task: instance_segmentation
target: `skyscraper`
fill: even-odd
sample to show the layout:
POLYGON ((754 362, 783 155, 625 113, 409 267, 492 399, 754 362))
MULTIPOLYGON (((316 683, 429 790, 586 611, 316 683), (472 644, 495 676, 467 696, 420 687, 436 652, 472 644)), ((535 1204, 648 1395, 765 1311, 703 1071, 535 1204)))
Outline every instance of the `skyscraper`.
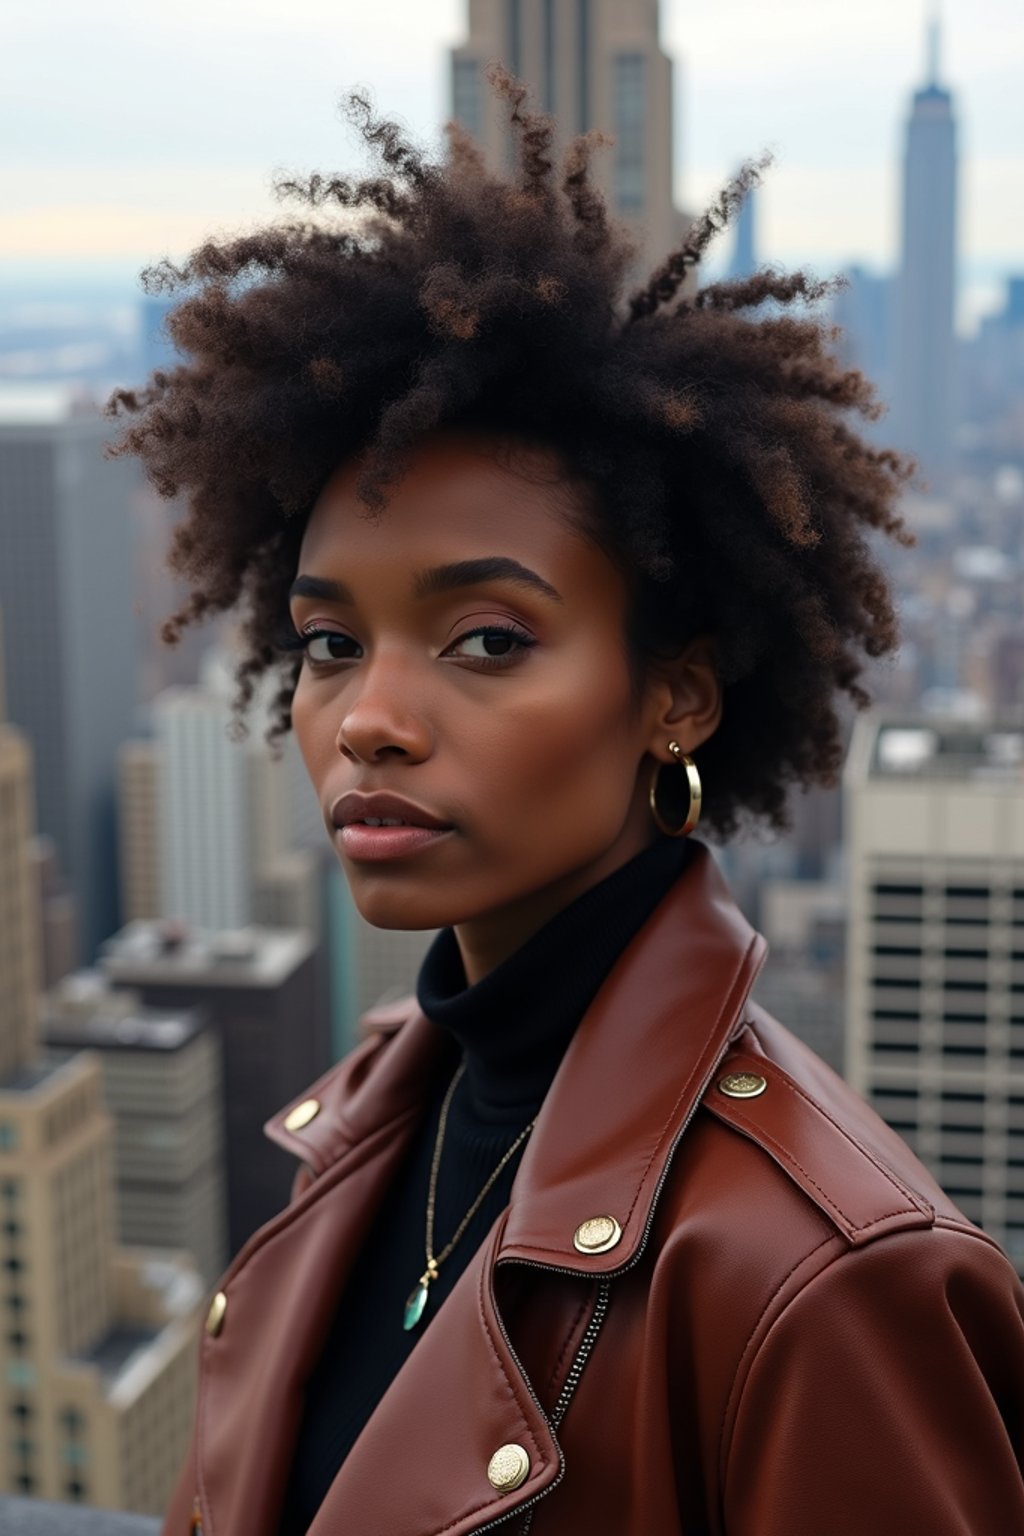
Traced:
POLYGON ((939 83, 939 22, 933 17, 929 25, 928 82, 915 93, 907 126, 903 164, 901 261, 895 308, 895 349, 894 439, 901 448, 914 454, 931 488, 941 493, 948 481, 953 459, 954 405, 954 319, 956 272, 957 176, 956 127, 951 93, 939 83))
POLYGON ((115 816, 116 748, 133 730, 136 693, 132 555, 132 503, 139 482, 136 470, 124 461, 112 462, 102 455, 111 425, 97 416, 86 415, 29 424, 0 423, 0 606, 5 614, 8 717, 28 737, 33 753, 37 827, 52 838, 78 901, 83 947, 88 953, 117 926, 115 816))
POLYGON ((102 1103, 100 1063, 86 1052, 43 1057, 36 1049, 40 901, 30 871, 31 804, 29 751, 0 715, 0 1318, 0 1490, 155 1513, 163 1508, 186 1444, 191 1418, 201 1286, 187 1255, 115 1248, 116 1213, 111 1162, 111 1123, 102 1103))
POLYGON ((38 920, 38 896, 30 854, 30 839, 33 823, 32 768, 30 749, 24 737, 5 722, 3 694, 3 647, 0 633, 0 1082, 29 1055, 34 1040, 41 972, 38 920))
POLYGON ((678 243, 689 220, 673 204, 673 66, 659 44, 659 0, 469 0, 469 39, 451 52, 451 113, 479 140, 495 168, 508 164, 511 151, 503 106, 488 88, 483 73, 489 61, 498 60, 530 86, 534 105, 555 116, 559 148, 577 133, 596 128, 615 136, 614 148, 596 152, 592 162, 595 181, 603 190, 615 215, 631 225, 642 241, 642 264, 649 268, 678 243))
POLYGON ((756 248, 756 216, 757 194, 756 189, 751 189, 744 199, 736 218, 732 254, 726 271, 729 279, 743 279, 754 273, 758 264, 756 248))
POLYGON ((997 1238, 1024 1272, 1024 729, 1020 721, 979 723, 866 716, 857 721, 846 768, 849 890, 847 1076, 909 1144, 966 1214, 997 1238))
POLYGON ((273 755, 264 738, 266 711, 257 703, 249 716, 249 734, 242 742, 231 738, 233 683, 230 651, 216 646, 203 659, 199 684, 166 688, 152 703, 154 739, 123 746, 120 755, 121 856, 126 920, 162 916, 217 930, 301 916, 315 932, 318 928, 323 833, 317 817, 317 852, 295 845, 310 831, 301 824, 309 805, 297 796, 295 778, 301 771, 295 741, 289 737, 280 756, 273 755))
POLYGON ((165 1011, 200 1008, 223 1048, 224 1111, 230 1252, 236 1252, 251 1234, 286 1204, 295 1167, 262 1133, 262 1124, 286 1102, 325 1072, 331 1061, 328 1012, 322 950, 312 933, 299 930, 254 929, 214 933, 157 923, 134 922, 104 944, 101 966, 113 988, 129 988, 147 1006, 165 1011))
POLYGON ((119 1242, 126 1246, 188 1251, 204 1283, 213 1284, 228 1262, 221 1055, 219 1042, 201 1012, 185 1009, 166 1011, 145 1008, 130 990, 111 990, 96 971, 82 971, 68 977, 45 998, 42 1033, 49 1047, 65 1051, 94 1050, 102 1063, 104 1102, 113 1120, 119 1242))

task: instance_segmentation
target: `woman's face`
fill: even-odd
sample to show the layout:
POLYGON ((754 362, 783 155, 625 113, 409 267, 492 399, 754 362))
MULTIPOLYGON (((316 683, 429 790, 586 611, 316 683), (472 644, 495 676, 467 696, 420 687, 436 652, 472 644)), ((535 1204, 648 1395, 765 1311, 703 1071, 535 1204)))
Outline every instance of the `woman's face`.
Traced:
POLYGON ((639 700, 632 686, 625 641, 626 584, 611 560, 572 525, 572 492, 547 450, 518 447, 511 465, 498 460, 496 439, 447 431, 424 441, 375 522, 356 497, 357 464, 343 464, 319 497, 304 536, 290 605, 295 628, 309 637, 292 711, 295 733, 358 909, 370 923, 387 928, 456 927, 471 980, 505 956, 556 911, 642 848, 654 834, 646 803, 649 776, 673 734, 688 751, 698 742, 684 722, 664 723, 679 695, 668 682, 653 683, 639 700), (357 797, 395 795, 409 804, 366 804, 357 797), (365 817, 433 826, 367 826, 365 817))

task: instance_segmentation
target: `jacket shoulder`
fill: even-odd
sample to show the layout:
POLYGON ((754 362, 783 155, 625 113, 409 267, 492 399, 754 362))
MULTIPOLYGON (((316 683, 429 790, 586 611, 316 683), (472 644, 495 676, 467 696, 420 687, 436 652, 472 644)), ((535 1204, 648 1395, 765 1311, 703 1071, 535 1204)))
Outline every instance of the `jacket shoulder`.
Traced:
POLYGON ((909 1148, 845 1082, 766 1011, 751 1002, 744 1026, 705 1095, 704 1105, 718 1121, 757 1144, 803 1192, 852 1246, 860 1246, 885 1233, 949 1223, 970 1226, 909 1148))
POLYGON ((293 1199, 303 1191, 322 1170, 337 1157, 345 1140, 345 1108, 363 1088, 382 1063, 393 1040, 418 1011, 415 998, 411 996, 375 1006, 363 1013, 358 1020, 359 1043, 329 1070, 269 1118, 263 1126, 265 1136, 302 1160, 293 1185, 293 1199))

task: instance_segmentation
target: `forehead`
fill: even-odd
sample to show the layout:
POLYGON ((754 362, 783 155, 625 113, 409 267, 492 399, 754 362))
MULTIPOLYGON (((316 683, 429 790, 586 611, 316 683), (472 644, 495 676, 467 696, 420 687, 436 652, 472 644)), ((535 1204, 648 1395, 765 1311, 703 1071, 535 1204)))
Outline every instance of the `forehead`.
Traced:
POLYGON ((389 563, 419 566, 476 554, 507 554, 532 565, 607 558, 581 532, 586 513, 586 491, 565 472, 554 450, 479 434, 446 432, 417 444, 400 479, 387 489, 387 503, 381 514, 370 514, 356 492, 361 461, 352 459, 339 467, 325 485, 312 512, 303 538, 300 567, 310 571, 315 564, 387 557, 389 563))

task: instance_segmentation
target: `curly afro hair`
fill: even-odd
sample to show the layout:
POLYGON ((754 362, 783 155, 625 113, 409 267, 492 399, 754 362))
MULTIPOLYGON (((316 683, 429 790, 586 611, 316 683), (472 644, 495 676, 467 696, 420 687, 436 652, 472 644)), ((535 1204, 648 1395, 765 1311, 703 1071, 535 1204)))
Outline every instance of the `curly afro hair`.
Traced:
POLYGON ((555 168, 552 119, 526 109, 526 88, 496 65, 489 80, 506 101, 519 156, 508 180, 493 174, 462 127, 447 125, 445 154, 432 162, 359 91, 343 104, 377 161, 377 176, 286 179, 276 190, 323 214, 200 246, 180 268, 166 262, 143 273, 148 292, 184 291, 166 324, 184 362, 135 391, 117 391, 107 410, 136 414, 111 452, 138 455, 161 495, 185 499, 168 562, 190 584, 186 602, 162 629, 171 644, 188 623, 240 606, 243 619, 236 708, 241 717, 262 674, 280 668, 271 736, 285 733, 301 660, 279 643, 304 525, 321 487, 343 459, 362 454, 359 493, 369 516, 385 515, 387 493, 421 437, 444 427, 478 427, 546 445, 587 493, 589 529, 626 575, 630 593, 629 650, 635 665, 676 652, 701 631, 716 635, 725 708, 719 729, 699 750, 706 824, 723 839, 748 820, 786 827, 788 786, 836 783, 843 756, 842 693, 862 709, 870 700, 861 680, 867 661, 895 650, 898 632, 888 581, 871 548, 873 529, 913 543, 894 507, 913 466, 898 454, 871 446, 855 429, 855 417, 881 414, 870 383, 833 357, 836 334, 805 309, 837 284, 771 270, 690 291, 686 279, 768 163, 749 161, 643 285, 629 291, 636 250, 626 230, 612 221, 588 171, 598 134, 576 137, 555 168))

